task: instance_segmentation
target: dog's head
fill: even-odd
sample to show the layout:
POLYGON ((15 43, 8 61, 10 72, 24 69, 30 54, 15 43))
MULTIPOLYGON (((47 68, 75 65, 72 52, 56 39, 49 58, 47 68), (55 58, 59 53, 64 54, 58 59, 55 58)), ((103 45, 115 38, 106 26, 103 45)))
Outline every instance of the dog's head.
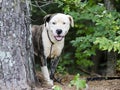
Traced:
POLYGON ((56 13, 58 14, 50 14, 45 16, 44 19, 45 23, 45 27, 49 30, 49 33, 51 33, 53 37, 54 38, 56 39, 54 40, 60 41, 64 38, 68 31, 69 31, 71 25, 73 28, 74 24, 73 19, 70 15, 66 15, 61 13, 56 13))

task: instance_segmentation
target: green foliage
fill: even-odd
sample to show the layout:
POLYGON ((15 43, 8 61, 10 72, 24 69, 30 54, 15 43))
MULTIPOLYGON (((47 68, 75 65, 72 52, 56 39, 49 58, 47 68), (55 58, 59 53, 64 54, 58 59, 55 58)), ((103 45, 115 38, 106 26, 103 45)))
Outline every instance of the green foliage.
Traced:
POLYGON ((63 75, 65 75, 67 73, 64 66, 62 68, 62 65, 60 65, 58 66, 56 71, 58 72, 56 73, 59 73, 63 75))
POLYGON ((60 86, 56 85, 53 87, 53 90, 62 90, 62 88, 60 86))
POLYGON ((80 79, 80 75, 78 73, 70 83, 69 86, 75 86, 76 88, 76 90, 77 90, 81 89, 86 88, 86 81, 82 79, 80 79))
POLYGON ((59 73, 65 75, 68 73, 66 72, 73 72, 73 68, 74 64, 73 66, 74 62, 73 64, 74 59, 73 61, 71 57, 73 55, 70 53, 68 53, 63 55, 62 56, 60 59, 60 61, 57 67, 57 71, 56 69, 57 73, 59 73))
POLYGON ((76 39, 71 41, 72 45, 76 48, 75 56, 77 60, 76 61, 77 64, 83 67, 89 67, 93 65, 93 63, 89 60, 91 59, 90 57, 96 54, 96 50, 99 49, 99 50, 116 51, 120 53, 120 35, 120 15, 118 12, 114 11, 111 12, 106 10, 106 9, 102 3, 96 4, 95 3, 97 2, 91 0, 89 1, 81 2, 81 0, 56 0, 56 1, 61 4, 59 5, 63 8, 64 12, 69 14, 72 15, 75 21, 76 39), (90 2, 92 1, 92 3, 90 2))
MULTIPOLYGON (((74 77, 72 81, 71 79, 69 86, 72 87, 70 86, 75 86, 76 88, 76 90, 78 90, 86 88, 86 81, 82 79, 80 79, 80 75, 78 74, 75 76, 74 77)), ((53 88, 53 90, 62 90, 62 87, 61 87, 57 85, 56 84, 53 88)))
MULTIPOLYGON (((108 50, 109 52, 113 50, 114 52, 117 51, 118 51, 119 54, 120 52, 120 41, 115 40, 115 41, 110 40, 104 37, 100 37, 102 38, 97 38, 95 42, 93 43, 95 44, 99 44, 99 48, 102 50, 108 50)), ((117 36, 117 38, 118 38, 118 37, 117 36)))

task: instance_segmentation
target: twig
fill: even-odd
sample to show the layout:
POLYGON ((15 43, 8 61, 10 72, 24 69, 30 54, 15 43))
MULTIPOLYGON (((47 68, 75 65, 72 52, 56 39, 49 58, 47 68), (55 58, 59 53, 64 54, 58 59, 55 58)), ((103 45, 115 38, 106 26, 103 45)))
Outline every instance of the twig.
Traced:
POLYGON ((48 14, 42 9, 41 8, 38 3, 39 2, 35 1, 36 4, 43 13, 48 14))
POLYGON ((41 8, 44 7, 52 3, 56 3, 52 1, 53 0, 46 2, 38 1, 34 0, 35 4, 31 3, 32 6, 37 7, 44 13, 47 14, 47 12, 46 12, 41 8), (40 2, 44 3, 44 4, 40 6, 38 3, 38 2, 42 3, 40 2))
POLYGON ((100 77, 101 75, 94 73, 89 72, 79 67, 78 69, 87 74, 92 76, 96 76, 100 77))

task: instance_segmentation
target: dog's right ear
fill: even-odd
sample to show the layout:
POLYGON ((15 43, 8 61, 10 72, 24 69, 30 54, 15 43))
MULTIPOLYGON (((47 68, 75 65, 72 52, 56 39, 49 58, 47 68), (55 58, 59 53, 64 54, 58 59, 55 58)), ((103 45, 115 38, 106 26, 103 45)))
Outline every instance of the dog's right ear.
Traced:
POLYGON ((44 19, 44 23, 49 22, 51 18, 52 14, 49 14, 45 16, 44 19))

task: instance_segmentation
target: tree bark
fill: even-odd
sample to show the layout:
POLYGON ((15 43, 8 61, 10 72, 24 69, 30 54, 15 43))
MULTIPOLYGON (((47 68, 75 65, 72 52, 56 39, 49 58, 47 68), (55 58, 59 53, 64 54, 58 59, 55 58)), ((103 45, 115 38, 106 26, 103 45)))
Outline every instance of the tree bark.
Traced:
POLYGON ((114 4, 114 0, 104 0, 104 2, 106 9, 110 11, 115 10, 114 4))
POLYGON ((0 0, 0 90, 32 90, 33 88, 32 84, 33 86, 35 83, 35 76, 33 64, 33 56, 32 52, 33 50, 31 38, 30 23, 29 17, 30 15, 30 7, 29 9, 30 0, 0 0))
MULTIPOLYGON (((106 75, 109 76, 114 76, 115 75, 116 61, 117 57, 116 59, 116 53, 112 51, 111 52, 107 52, 107 68, 106 75)), ((114 6, 113 2, 114 4, 114 0, 104 0, 105 5, 106 9, 110 11, 115 10, 114 6)))
POLYGON ((116 59, 116 53, 111 51, 112 52, 107 52, 107 68, 106 75, 109 76, 114 76, 115 74, 115 70, 116 72, 115 68, 116 70, 116 61, 117 57, 116 59))

